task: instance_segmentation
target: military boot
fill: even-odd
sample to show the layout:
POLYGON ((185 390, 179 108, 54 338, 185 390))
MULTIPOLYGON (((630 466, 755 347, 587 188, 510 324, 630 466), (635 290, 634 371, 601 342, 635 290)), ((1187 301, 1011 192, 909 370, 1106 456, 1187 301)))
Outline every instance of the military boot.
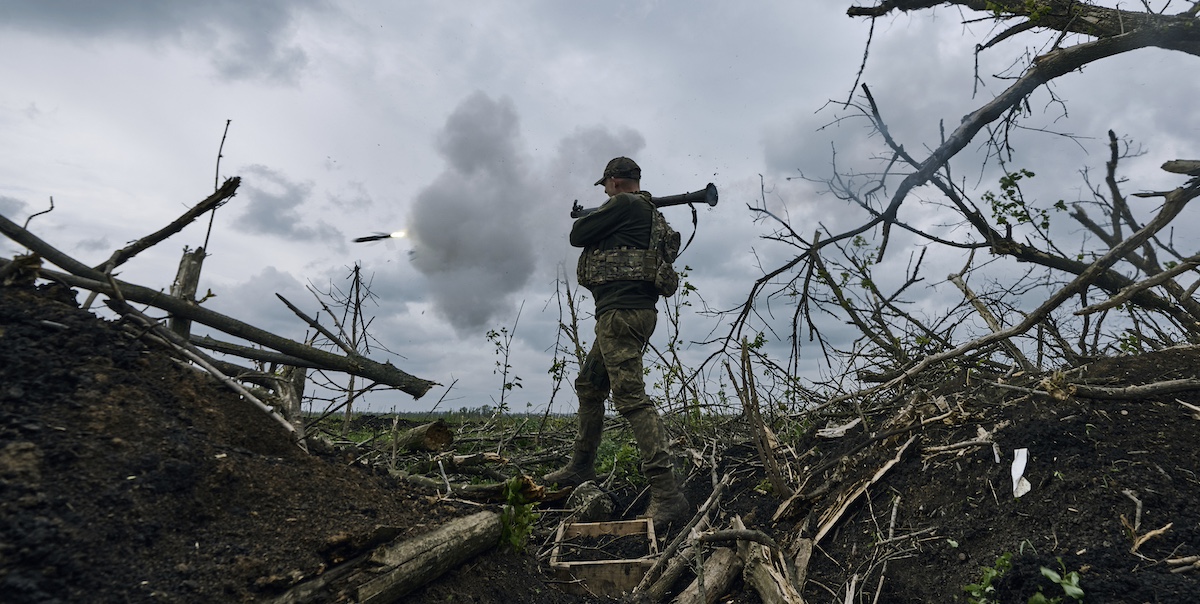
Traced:
POLYGON ((680 526, 691 518, 692 511, 686 496, 679 490, 673 470, 649 476, 651 500, 645 514, 653 519, 656 530, 664 530, 671 525, 680 526))
POLYGON ((579 421, 579 428, 574 445, 572 457, 569 463, 562 468, 543 476, 543 480, 548 484, 557 484, 561 486, 577 486, 587 481, 597 479, 594 467, 603 430, 604 412, 603 401, 598 405, 586 405, 581 401, 578 417, 579 421))
POLYGON ((642 460, 642 468, 650 483, 651 501, 645 515, 653 518, 655 526, 664 529, 669 525, 687 520, 691 514, 690 505, 678 486, 666 447, 665 431, 657 412, 651 407, 641 409, 625 414, 636 439, 642 460))

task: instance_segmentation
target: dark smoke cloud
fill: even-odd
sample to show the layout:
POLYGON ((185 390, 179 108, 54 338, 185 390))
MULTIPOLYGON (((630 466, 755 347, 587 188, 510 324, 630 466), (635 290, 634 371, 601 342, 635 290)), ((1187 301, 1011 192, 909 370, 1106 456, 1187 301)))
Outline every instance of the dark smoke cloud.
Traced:
POLYGON ((510 99, 494 100, 482 93, 476 93, 464 100, 448 119, 438 138, 437 148, 447 163, 446 170, 415 198, 408 225, 413 247, 412 263, 428 277, 438 310, 463 334, 483 327, 492 317, 511 307, 511 295, 527 283, 536 263, 532 238, 540 235, 527 229, 526 218, 531 206, 539 202, 539 186, 529 174, 526 160, 518 150, 519 119, 510 99))
POLYGON ((0 28, 18 28, 66 36, 77 40, 103 38, 157 44, 165 42, 205 52, 220 75, 231 80, 261 79, 283 83, 295 83, 309 59, 301 48, 290 43, 295 16, 302 11, 326 8, 325 0, 226 0, 146 2, 139 0, 39 0, 35 2, 0 2, 0 28))
POLYGON ((617 155, 633 155, 644 146, 643 136, 628 128, 614 134, 605 128, 581 128, 562 139, 554 155, 537 166, 523 149, 518 113, 508 98, 494 99, 479 91, 466 98, 450 115, 437 140, 437 148, 448 165, 415 199, 406 228, 412 244, 412 265, 427 276, 436 310, 450 321, 461 336, 476 336, 493 321, 509 321, 516 315, 517 295, 543 269, 552 283, 556 264, 566 261, 570 202, 576 198, 595 204, 603 201, 603 193, 592 185, 608 160, 617 155))

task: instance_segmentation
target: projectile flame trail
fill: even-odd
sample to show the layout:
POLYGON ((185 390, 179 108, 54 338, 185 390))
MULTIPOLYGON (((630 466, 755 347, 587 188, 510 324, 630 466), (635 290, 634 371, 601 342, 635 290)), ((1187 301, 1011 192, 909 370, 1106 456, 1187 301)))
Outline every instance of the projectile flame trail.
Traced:
POLYGON ((407 236, 407 232, 404 230, 388 233, 377 233, 367 236, 361 237, 354 239, 354 242, 360 243, 380 240, 392 238, 403 238, 407 236))

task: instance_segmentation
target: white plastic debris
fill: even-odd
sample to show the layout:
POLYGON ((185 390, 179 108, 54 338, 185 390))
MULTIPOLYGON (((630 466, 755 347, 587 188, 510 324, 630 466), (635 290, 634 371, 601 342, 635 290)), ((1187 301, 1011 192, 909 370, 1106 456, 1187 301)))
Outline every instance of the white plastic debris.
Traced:
POLYGON ((1014 459, 1011 470, 1013 485, 1013 497, 1018 498, 1027 493, 1032 489, 1031 485, 1023 476, 1026 467, 1028 455, 1028 448, 1021 448, 1014 451, 1014 459))

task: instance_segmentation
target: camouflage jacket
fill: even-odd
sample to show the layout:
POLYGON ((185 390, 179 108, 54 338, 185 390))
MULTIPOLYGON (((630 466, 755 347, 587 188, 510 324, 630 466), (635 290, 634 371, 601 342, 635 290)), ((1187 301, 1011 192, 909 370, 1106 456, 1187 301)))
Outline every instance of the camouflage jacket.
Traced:
POLYGON ((571 228, 570 241, 573 246, 583 248, 577 267, 578 282, 589 289, 595 299, 597 316, 610 309, 655 309, 659 295, 652 282, 655 254, 649 249, 653 207, 649 202, 651 195, 645 191, 636 193, 620 193, 608 199, 597 211, 577 219, 571 228))

